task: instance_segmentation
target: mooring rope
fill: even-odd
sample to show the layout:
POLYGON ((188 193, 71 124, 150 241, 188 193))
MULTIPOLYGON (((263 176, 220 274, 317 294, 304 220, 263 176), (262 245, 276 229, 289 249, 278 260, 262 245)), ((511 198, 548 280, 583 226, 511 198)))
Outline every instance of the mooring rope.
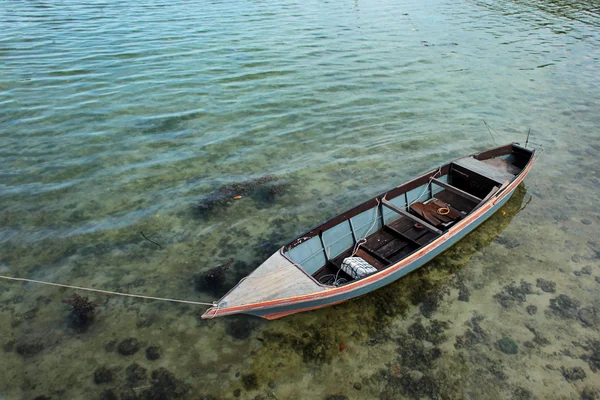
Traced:
POLYGON ((165 301, 169 302, 199 305, 214 307, 219 307, 217 302, 210 303, 194 301, 175 299, 141 295, 131 294, 119 292, 76 286, 56 283, 29 279, 4 276, 0 275, 0 279, 15 281, 27 282, 53 286, 62 287, 79 290, 95 292, 104 294, 115 295, 151 300, 165 301))

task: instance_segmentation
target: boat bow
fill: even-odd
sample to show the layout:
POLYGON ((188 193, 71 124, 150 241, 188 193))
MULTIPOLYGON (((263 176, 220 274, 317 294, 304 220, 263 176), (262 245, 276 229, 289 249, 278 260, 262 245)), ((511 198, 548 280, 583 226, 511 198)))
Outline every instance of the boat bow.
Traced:
POLYGON ((243 312, 259 308, 268 307, 268 302, 287 299, 291 300, 295 297, 328 290, 320 285, 297 266, 286 258, 278 251, 268 259, 249 275, 243 279, 223 297, 217 302, 217 306, 212 307, 205 312, 202 317, 204 319, 243 312))

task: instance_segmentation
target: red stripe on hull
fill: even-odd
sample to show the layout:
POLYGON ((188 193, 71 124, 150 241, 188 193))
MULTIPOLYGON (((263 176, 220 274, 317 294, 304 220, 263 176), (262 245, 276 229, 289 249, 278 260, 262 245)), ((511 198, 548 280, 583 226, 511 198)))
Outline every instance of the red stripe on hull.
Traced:
POLYGON ((296 309, 288 311, 276 313, 261 315, 259 316, 269 320, 273 320, 283 318, 283 317, 302 312, 314 310, 331 306, 345 302, 355 298, 351 298, 349 299, 345 299, 337 302, 329 303, 318 306, 304 308, 296 309))

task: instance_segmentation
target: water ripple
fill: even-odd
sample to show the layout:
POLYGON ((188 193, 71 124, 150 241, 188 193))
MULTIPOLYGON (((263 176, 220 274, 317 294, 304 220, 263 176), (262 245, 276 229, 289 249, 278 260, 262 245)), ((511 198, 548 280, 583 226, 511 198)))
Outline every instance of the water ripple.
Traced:
MULTIPOLYGON (((482 116, 509 122, 527 108, 533 93, 564 90, 579 79, 598 86, 599 7, 595 1, 574 2, 472 1, 459 6, 446 0, 435 0, 425 8, 419 1, 396 3, 383 0, 363 4, 357 1, 325 2, 208 2, 204 3, 158 1, 135 4, 104 1, 0 4, 3 29, 0 38, 0 112, 1 202, 16 213, 16 229, 24 235, 50 228, 31 219, 30 208, 53 209, 60 201, 69 204, 85 197, 112 202, 111 192, 130 199, 119 204, 119 213, 108 207, 99 229, 122 226, 146 215, 136 210, 159 203, 182 207, 171 195, 181 187, 194 192, 186 183, 265 173, 296 173, 318 181, 329 172, 315 172, 315 167, 334 171, 341 160, 377 165, 408 149, 404 161, 422 160, 425 155, 456 152, 480 145, 482 116)), ((94 219, 77 222, 66 231, 87 232, 94 219)), ((15 226, 7 226, 8 236, 15 237, 15 226)))

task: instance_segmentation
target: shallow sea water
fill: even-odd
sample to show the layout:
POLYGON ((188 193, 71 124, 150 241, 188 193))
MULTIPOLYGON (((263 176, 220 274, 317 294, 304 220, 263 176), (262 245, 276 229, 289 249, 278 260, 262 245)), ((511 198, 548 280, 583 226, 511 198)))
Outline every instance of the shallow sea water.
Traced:
POLYGON ((89 295, 100 311, 86 331, 71 326, 65 300, 72 290, 0 281, 0 398, 7 399, 374 399, 589 399, 600 398, 600 207, 597 203, 600 184, 600 6, 597 1, 351 1, 259 2, 234 0, 226 2, 0 2, 0 274, 155 296, 212 302, 220 295, 198 284, 197 276, 221 264, 230 264, 224 291, 288 240, 348 208, 455 157, 511 141, 523 142, 529 129, 533 146, 544 150, 530 175, 503 210, 433 263, 382 290, 341 305, 269 322, 244 316, 201 321, 202 307, 89 295), (130 337, 138 340, 139 350, 130 356, 118 353, 119 344, 130 337), (242 199, 213 202, 225 187, 241 191, 242 199), (147 348, 159 347, 160 359, 148 360, 147 348), (498 132, 490 134, 483 120, 498 132), (161 246, 146 241, 140 231, 161 246))

